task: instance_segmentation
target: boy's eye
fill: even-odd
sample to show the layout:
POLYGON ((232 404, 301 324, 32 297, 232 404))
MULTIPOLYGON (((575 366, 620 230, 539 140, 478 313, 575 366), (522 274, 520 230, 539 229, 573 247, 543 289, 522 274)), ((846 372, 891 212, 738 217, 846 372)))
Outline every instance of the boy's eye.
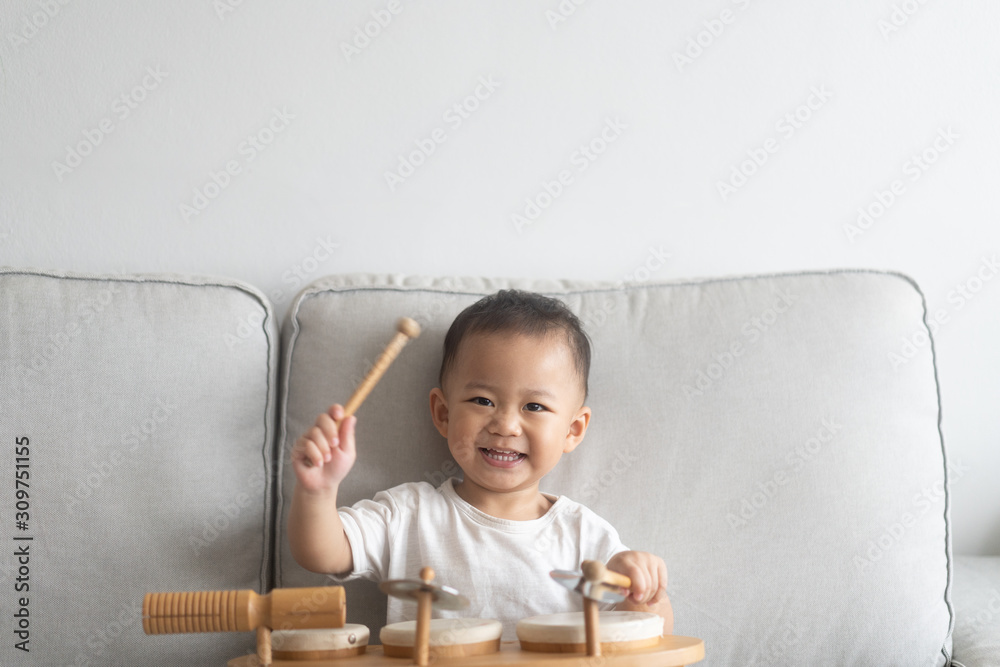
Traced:
POLYGON ((484 397, 476 397, 470 400, 477 405, 488 407, 492 405, 492 401, 484 397))
POLYGON ((538 412, 543 411, 546 409, 543 405, 536 403, 529 403, 525 405, 525 410, 532 412, 538 412))

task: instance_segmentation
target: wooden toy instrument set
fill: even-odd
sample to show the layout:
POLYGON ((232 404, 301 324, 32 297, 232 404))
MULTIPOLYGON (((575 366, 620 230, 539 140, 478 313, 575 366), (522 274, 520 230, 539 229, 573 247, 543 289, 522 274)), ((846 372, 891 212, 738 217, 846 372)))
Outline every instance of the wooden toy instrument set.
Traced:
POLYGON ((663 620, 657 613, 598 611, 598 603, 623 600, 631 583, 625 576, 607 570, 601 562, 585 561, 580 572, 553 571, 552 578, 583 596, 584 611, 527 618, 517 622, 518 642, 501 642, 502 623, 493 619, 431 619, 432 609, 463 609, 469 601, 452 588, 433 583, 435 573, 428 567, 420 571, 420 578, 384 581, 379 588, 390 596, 417 602, 417 620, 386 625, 380 632, 381 646, 368 646, 369 632, 365 626, 346 623, 346 600, 343 586, 307 588, 277 589, 264 596, 248 590, 146 594, 143 603, 143 627, 146 634, 257 631, 257 653, 229 660, 228 667, 380 667, 412 665, 491 667, 522 665, 533 667, 564 667, 599 664, 614 667, 671 667, 692 664, 704 658, 704 645, 700 639, 680 636, 662 636, 663 620))
MULTIPOLYGON (((526 665, 537 667, 563 667, 598 664, 621 667, 669 667, 694 663, 704 658, 704 642, 690 637, 662 636, 663 620, 658 614, 638 612, 599 612, 598 603, 623 601, 631 584, 627 577, 607 570, 603 563, 585 560, 580 572, 556 571, 550 573, 554 580, 583 596, 584 612, 522 618, 517 625, 518 642, 501 643, 502 623, 493 619, 431 619, 432 609, 461 610, 469 601, 452 588, 433 584, 434 572, 425 566, 417 579, 384 581, 379 588, 388 595, 417 602, 417 620, 387 625, 380 631, 381 646, 368 647, 369 628, 346 623, 345 589, 339 586, 274 590, 265 596, 249 590, 227 591, 147 593, 142 604, 143 627, 146 634, 257 631, 257 654, 230 659, 228 667, 292 666, 379 667, 404 664, 483 667, 526 665)), ((407 342, 421 334, 417 322, 404 317, 397 324, 397 333, 345 405, 344 418, 354 413, 407 342)))

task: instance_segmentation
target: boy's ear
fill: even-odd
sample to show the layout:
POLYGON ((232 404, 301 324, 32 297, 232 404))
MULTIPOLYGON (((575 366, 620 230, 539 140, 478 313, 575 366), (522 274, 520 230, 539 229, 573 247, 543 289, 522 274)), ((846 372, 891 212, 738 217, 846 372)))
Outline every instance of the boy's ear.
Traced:
POLYGON ((566 443, 563 452, 567 454, 577 447, 583 439, 588 428, 591 415, 590 407, 582 406, 578 411, 570 425, 566 438, 566 443))
POLYGON ((431 390, 429 397, 431 415, 435 426, 441 435, 446 438, 448 437, 448 419, 449 415, 447 403, 443 391, 436 387, 431 390))

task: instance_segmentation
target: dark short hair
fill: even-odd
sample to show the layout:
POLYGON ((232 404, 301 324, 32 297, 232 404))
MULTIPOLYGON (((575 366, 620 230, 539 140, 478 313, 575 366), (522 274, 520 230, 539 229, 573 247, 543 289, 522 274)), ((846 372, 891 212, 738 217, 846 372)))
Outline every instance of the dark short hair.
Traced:
POLYGON ((575 362, 576 369, 581 379, 586 399, 588 392, 588 380, 591 357, 590 341, 579 319, 562 301, 531 292, 511 289, 501 290, 494 294, 484 297, 459 313, 449 328, 444 341, 444 355, 439 375, 439 383, 443 384, 444 378, 454 363, 462 340, 472 334, 513 333, 531 336, 543 336, 560 330, 564 332, 575 362))

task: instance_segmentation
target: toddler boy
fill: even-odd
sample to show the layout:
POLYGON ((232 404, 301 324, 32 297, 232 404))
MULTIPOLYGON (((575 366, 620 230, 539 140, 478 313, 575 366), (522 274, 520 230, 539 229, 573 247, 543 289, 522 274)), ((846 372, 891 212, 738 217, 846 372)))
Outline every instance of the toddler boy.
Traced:
MULTIPOLYGON (((457 315, 446 336, 439 385, 430 392, 430 414, 464 476, 450 479, 436 489, 425 482, 402 484, 338 512, 337 489, 355 462, 355 417, 343 418, 343 406, 333 405, 294 445, 290 458, 297 478, 288 523, 290 546, 296 561, 311 571, 376 580, 415 578, 422 566, 432 566, 442 583, 456 588, 473 603, 461 612, 435 611, 435 615, 499 619, 504 625, 504 640, 513 640, 516 621, 530 616, 582 609, 581 599, 549 578, 552 569, 577 569, 583 560, 599 560, 633 580, 629 598, 616 608, 652 611, 665 617, 664 633, 672 633, 672 610, 666 594, 667 575, 664 561, 653 554, 627 550, 612 526, 585 507, 566 498, 539 492, 539 481, 583 440, 592 412, 585 404, 591 347, 577 317, 559 300, 516 290, 504 290, 477 302, 457 315)), ((415 607, 390 597, 387 624, 414 617, 415 607)))

